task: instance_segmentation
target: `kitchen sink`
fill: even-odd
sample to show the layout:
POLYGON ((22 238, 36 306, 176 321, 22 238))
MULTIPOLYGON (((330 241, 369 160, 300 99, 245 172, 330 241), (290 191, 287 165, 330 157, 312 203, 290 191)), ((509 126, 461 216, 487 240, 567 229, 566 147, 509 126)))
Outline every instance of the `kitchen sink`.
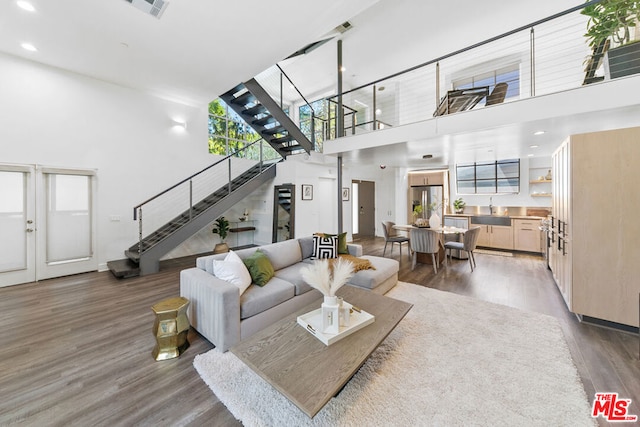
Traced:
POLYGON ((487 225, 506 226, 511 226, 511 221, 510 217, 506 216, 484 215, 478 216, 471 216, 471 224, 487 225))

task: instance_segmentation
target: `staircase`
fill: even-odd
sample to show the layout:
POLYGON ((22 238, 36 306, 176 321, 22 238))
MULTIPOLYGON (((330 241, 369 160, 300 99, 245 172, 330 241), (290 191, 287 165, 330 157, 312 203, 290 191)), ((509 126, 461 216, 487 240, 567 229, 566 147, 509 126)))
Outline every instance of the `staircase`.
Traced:
POLYGON ((220 98, 252 127, 266 141, 284 158, 291 154, 308 153, 314 150, 313 143, 307 138, 259 83, 254 79, 238 85, 224 94, 220 98))
MULTIPOLYGON (((231 155, 219 162, 229 161, 229 179, 210 179, 208 187, 224 182, 217 190, 195 203, 191 202, 193 190, 193 180, 208 170, 208 168, 179 183, 162 193, 134 208, 134 220, 139 220, 140 234, 138 242, 125 251, 126 259, 107 262, 108 267, 116 277, 124 278, 154 273, 159 271, 160 258, 206 226, 249 195, 262 184, 274 178, 276 174, 275 164, 291 154, 308 153, 314 150, 313 144, 254 78, 238 85, 220 97, 232 109, 264 139, 283 158, 269 163, 263 162, 262 145, 260 145, 260 159, 258 163, 232 179, 231 174, 231 155), (183 186, 181 198, 185 198, 184 192, 188 191, 189 204, 173 218, 160 208, 153 212, 148 203, 161 199, 161 196, 178 193, 178 186, 183 186), (143 205, 146 219, 150 212, 172 218, 156 230, 143 237, 143 205)), ((240 150, 247 154, 251 145, 240 150)), ((288 206, 282 205, 288 212, 288 206)), ((173 210, 176 206, 168 206, 173 210)))
MULTIPOLYGON (((279 160, 268 163, 261 162, 251 167, 229 182, 226 183, 208 196, 169 221, 164 225, 145 237, 125 251, 127 259, 108 262, 108 267, 116 277, 125 278, 154 273, 159 271, 159 264, 160 258, 206 226, 236 204, 248 196, 260 186, 276 177, 276 165, 279 160)), ((134 214, 134 220, 141 220, 142 213, 138 215, 134 214)))

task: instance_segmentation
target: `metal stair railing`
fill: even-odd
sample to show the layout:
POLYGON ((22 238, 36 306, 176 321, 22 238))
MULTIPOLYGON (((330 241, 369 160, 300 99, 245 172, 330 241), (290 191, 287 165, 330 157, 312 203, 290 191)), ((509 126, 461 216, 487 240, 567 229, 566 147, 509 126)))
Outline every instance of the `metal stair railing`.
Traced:
POLYGON ((162 228, 180 216, 186 214, 185 224, 190 222, 202 212, 203 202, 216 191, 224 188, 225 195, 229 195, 233 191, 232 182, 252 168, 257 167, 260 173, 269 166, 282 160, 281 156, 264 140, 260 139, 229 155, 139 204, 133 208, 133 219, 138 222, 138 254, 142 254, 149 248, 149 244, 143 244, 145 238, 162 228))

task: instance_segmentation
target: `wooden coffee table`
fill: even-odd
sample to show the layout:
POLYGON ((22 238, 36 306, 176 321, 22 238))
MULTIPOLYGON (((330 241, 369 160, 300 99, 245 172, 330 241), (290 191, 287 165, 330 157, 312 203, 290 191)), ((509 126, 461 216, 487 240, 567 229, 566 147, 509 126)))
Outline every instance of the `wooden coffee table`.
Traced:
POLYGON ((315 416, 329 400, 339 392, 364 363, 371 354, 406 315, 413 305, 408 303, 349 286, 344 286, 336 293, 346 301, 375 316, 375 322, 328 346, 324 344, 297 323, 297 317, 320 307, 322 298, 295 313, 242 341, 229 350, 303 411, 309 417, 315 416))

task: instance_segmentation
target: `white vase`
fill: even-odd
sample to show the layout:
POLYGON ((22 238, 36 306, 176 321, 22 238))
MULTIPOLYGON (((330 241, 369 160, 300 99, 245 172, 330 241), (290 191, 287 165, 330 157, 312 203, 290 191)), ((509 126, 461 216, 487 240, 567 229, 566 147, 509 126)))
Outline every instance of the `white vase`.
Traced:
POLYGON ((435 213, 433 213, 429 219, 429 224, 430 228, 432 228, 437 229, 441 227, 441 218, 435 213))
POLYGON ((338 298, 335 296, 325 296, 321 307, 322 311, 322 332, 328 334, 339 334, 339 309, 338 298))

